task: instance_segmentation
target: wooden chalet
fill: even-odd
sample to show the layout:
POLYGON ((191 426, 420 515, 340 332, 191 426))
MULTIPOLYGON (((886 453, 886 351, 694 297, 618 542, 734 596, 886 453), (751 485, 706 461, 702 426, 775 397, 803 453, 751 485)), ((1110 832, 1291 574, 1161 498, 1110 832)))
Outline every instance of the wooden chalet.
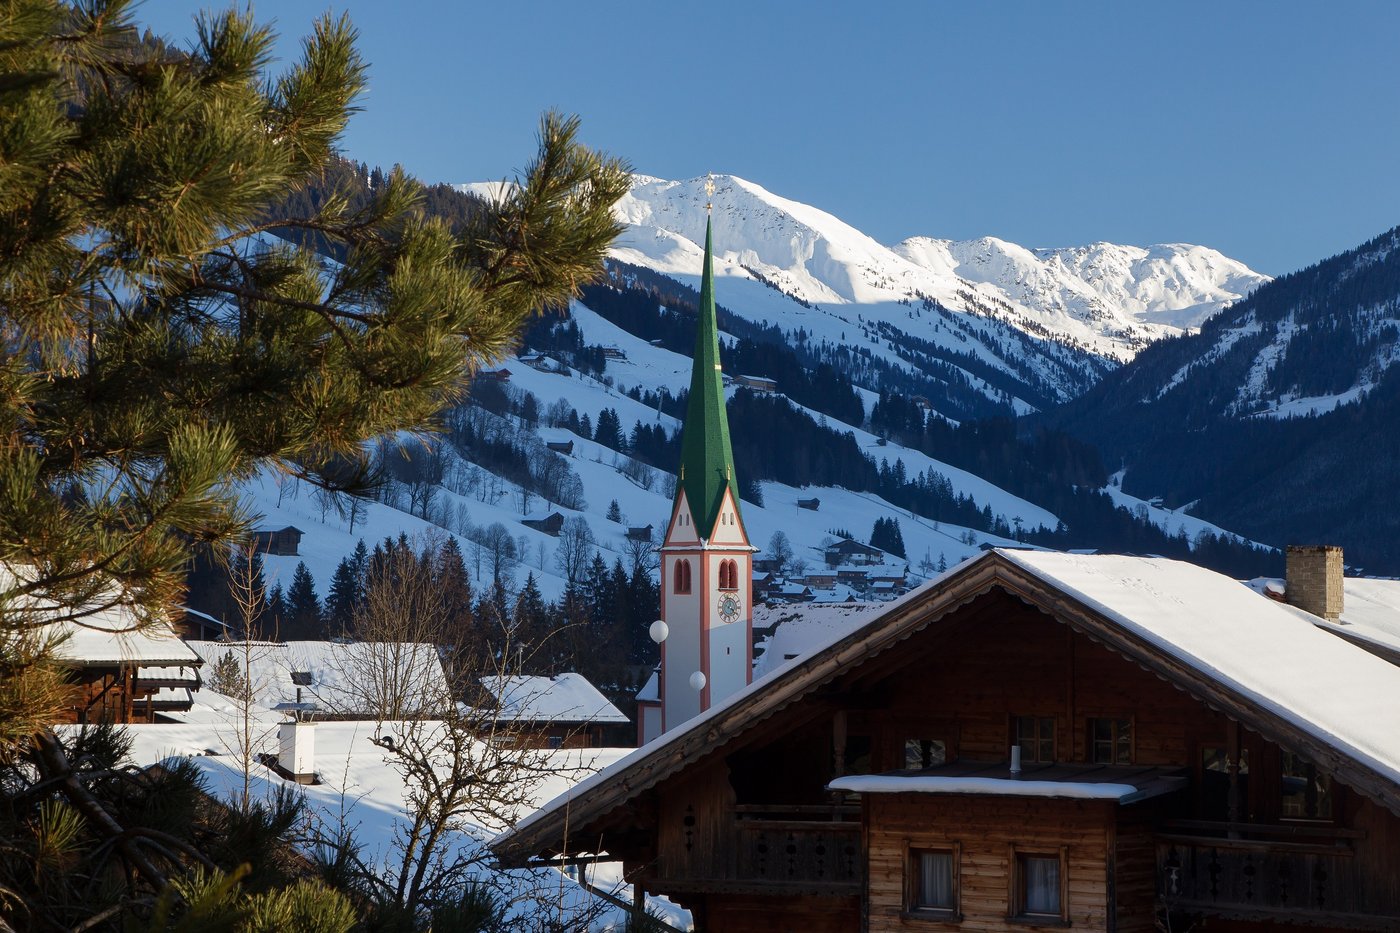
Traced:
POLYGON ((254 546, 257 551, 276 556, 297 556, 299 552, 299 544, 304 532, 294 526, 287 526, 279 529, 258 529, 252 532, 254 546))
POLYGON ((740 386, 762 394, 775 393, 779 387, 776 379, 760 375, 751 375, 737 374, 733 376, 733 383, 740 386))
POLYGON ((561 513, 554 512, 547 515, 521 519, 521 524, 532 529, 557 537, 561 534, 564 517, 561 513))
POLYGON ((70 671, 70 680, 76 687, 69 704, 61 713, 61 722, 80 723, 112 722, 117 723, 156 722, 160 713, 189 711, 192 704, 192 692, 199 690, 201 658, 165 622, 157 621, 133 632, 134 617, 122 609, 107 609, 83 620, 83 626, 57 622, 54 627, 63 629, 64 640, 57 651, 60 663, 70 671))
POLYGON ((1286 605, 1209 570, 1160 558, 991 551, 971 559, 897 601, 867 612, 832 637, 570 790, 490 843, 505 864, 559 863, 593 851, 622 862, 626 879, 689 907, 702 932, 1070 929, 1096 931, 1400 930, 1400 668, 1336 634, 1327 620, 1286 605))
POLYGON ((820 507, 820 498, 809 498, 807 499, 797 499, 797 508, 814 511, 818 511, 820 507))
POLYGON ((848 538, 839 541, 826 548, 824 552, 824 560, 828 567, 835 567, 844 564, 863 564, 868 565, 881 564, 887 555, 879 549, 848 538))
POLYGON ((574 447, 573 439, 564 441, 546 441, 546 446, 548 450, 565 455, 572 455, 574 447))

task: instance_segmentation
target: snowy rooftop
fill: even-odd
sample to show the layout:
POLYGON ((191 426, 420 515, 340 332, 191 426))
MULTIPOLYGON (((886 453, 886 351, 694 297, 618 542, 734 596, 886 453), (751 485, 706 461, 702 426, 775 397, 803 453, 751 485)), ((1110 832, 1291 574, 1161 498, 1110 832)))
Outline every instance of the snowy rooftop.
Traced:
POLYGON ((1011 773, 1006 762, 990 763, 960 761, 917 771, 900 771, 876 775, 849 775, 835 779, 828 785, 829 789, 861 794, 903 793, 1008 796, 1112 800, 1124 805, 1177 790, 1186 785, 1186 778, 1175 769, 1063 764, 1026 765, 1020 773, 1011 773))
MULTIPOLYGON (((1343 583, 1343 606, 1340 619, 1336 623, 1312 616, 1308 616, 1318 627, 1355 640, 1380 647, 1393 655, 1400 655, 1400 580, 1377 578, 1344 578, 1343 583)), ((1258 578, 1248 582, 1251 589, 1281 601, 1286 594, 1285 581, 1275 578, 1258 578)))
POLYGON ((82 625, 69 622, 56 623, 52 628, 63 633, 66 639, 56 653, 58 657, 83 666, 102 666, 126 663, 179 667, 198 665, 200 658, 179 637, 167 622, 158 621, 136 631, 129 630, 135 621, 125 611, 109 610, 86 619, 82 625))
POLYGON ((247 671, 256 702, 266 708, 298 700, 298 686, 292 679, 293 672, 310 674, 310 684, 301 685, 301 701, 315 703, 324 711, 345 714, 361 714, 379 711, 395 696, 408 697, 407 711, 419 712, 437 709, 450 700, 450 692, 436 647, 428 644, 364 642, 295 641, 285 642, 232 642, 191 640, 189 644, 206 661, 205 680, 218 662, 230 653, 242 671, 247 671))
POLYGON ((762 655, 755 660, 755 676, 764 674, 787 662, 810 653, 815 647, 826 644, 835 638, 855 630, 880 613, 886 604, 880 603, 814 603, 769 607, 765 606, 755 607, 753 615, 755 629, 773 627, 773 634, 762 642, 762 655))
MULTIPOLYGON (((846 638, 924 598, 987 561, 998 558, 1016 566, 1225 687, 1245 701, 1322 740, 1394 784, 1400 784, 1400 669, 1315 625, 1312 617, 1260 595, 1236 580, 1194 565, 1164 558, 1073 554, 997 549, 969 559, 893 601, 818 622, 815 615, 796 659, 783 658, 792 651, 770 645, 764 656, 771 659, 748 686, 576 786, 520 823, 514 832, 521 832, 648 760, 658 760, 675 746, 792 676, 803 676, 797 664, 817 659, 846 638)), ((808 607, 780 607, 794 618, 808 618, 808 607)), ((508 834, 501 834, 491 844, 500 845, 508 834)))
POLYGON ((1274 601, 1225 576, 1190 564, 1167 559, 1110 555, 1087 556, 1046 552, 1000 551, 1001 556, 1096 609, 1178 659, 1321 740, 1400 783, 1400 669, 1318 627, 1311 616, 1274 601))
POLYGON ((495 696, 499 704, 498 718, 505 721, 575 723, 629 723, 629 719, 611 703, 581 674, 570 672, 552 676, 519 676, 500 678, 482 678, 482 685, 495 696))

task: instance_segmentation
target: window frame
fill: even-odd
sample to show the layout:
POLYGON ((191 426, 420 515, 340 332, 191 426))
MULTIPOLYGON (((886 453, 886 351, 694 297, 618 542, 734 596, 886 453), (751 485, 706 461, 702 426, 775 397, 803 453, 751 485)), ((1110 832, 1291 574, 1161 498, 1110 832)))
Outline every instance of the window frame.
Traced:
MULTIPOLYGON (((1277 757, 1278 761, 1277 776, 1279 783, 1277 797, 1279 822, 1284 823, 1297 823, 1326 826, 1336 824, 1338 807, 1337 800, 1338 783, 1334 781, 1332 774, 1319 766, 1304 755, 1279 747, 1277 757), (1326 815, 1314 814, 1292 814, 1284 812, 1286 803, 1284 789, 1285 780, 1288 776, 1284 772, 1290 756, 1307 769, 1311 769, 1314 779, 1325 779, 1326 785, 1325 795, 1328 811, 1326 815)), ((1321 802, 1323 795, 1319 795, 1316 799, 1321 802)))
POLYGON ((1009 870, 1008 912, 1007 921, 1032 926, 1070 926, 1067 846, 1050 846, 1013 843, 1010 847, 1008 866, 1009 870), (1058 913, 1031 912, 1026 909, 1027 893, 1025 863, 1031 858, 1052 859, 1058 862, 1058 908, 1058 913))
MULTIPOLYGON (((1084 722, 1085 762, 1115 766, 1130 766, 1136 763, 1136 737, 1135 718, 1131 715, 1109 714, 1086 716, 1084 722), (1102 722, 1117 723, 1125 723, 1127 727, 1127 761, 1121 762, 1116 760, 1100 761, 1095 757, 1098 741, 1095 736, 1095 725, 1102 722)), ((1117 735, 1110 740, 1110 748, 1117 749, 1117 735)))
POLYGON ((1033 719, 1036 724, 1036 734, 1034 742, 1036 749, 1035 755, 1028 755, 1022 746, 1022 763, 1053 764, 1060 759, 1058 739, 1059 724, 1057 715, 1025 714, 1012 714, 1008 723, 1009 741, 1008 746, 1021 746, 1020 724, 1023 719, 1033 719), (1041 734, 1040 730, 1045 720, 1049 720, 1050 759, 1039 758, 1039 746, 1046 742, 1046 737, 1041 734))
POLYGON ((690 561, 686 558, 677 558, 673 564, 673 595, 691 595, 693 591, 690 561))
POLYGON ((902 918, 943 922, 954 922, 963 920, 960 910, 961 844, 955 841, 931 844, 909 841, 905 843, 905 877, 902 918), (920 906, 916 902, 919 895, 920 855, 927 854, 949 855, 950 859, 950 879, 951 905, 947 907, 920 906))

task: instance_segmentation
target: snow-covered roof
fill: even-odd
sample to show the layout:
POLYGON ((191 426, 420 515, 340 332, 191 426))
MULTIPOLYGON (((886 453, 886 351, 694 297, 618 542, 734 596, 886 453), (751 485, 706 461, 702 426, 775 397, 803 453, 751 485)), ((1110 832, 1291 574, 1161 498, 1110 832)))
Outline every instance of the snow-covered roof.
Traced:
POLYGON ((552 676, 483 677, 480 682, 497 700, 499 707, 495 715, 502 721, 573 723, 629 723, 629 719, 603 696, 583 675, 574 671, 552 676))
POLYGON ((1031 765, 1018 774, 1010 772, 1006 763, 981 763, 960 761, 919 771, 903 771, 872 775, 850 775, 837 778, 828 784, 829 789, 861 794, 946 794, 1111 800, 1126 804, 1178 790, 1186 785, 1186 778, 1173 769, 1064 764, 1031 765))
MULTIPOLYGON (((1338 621, 1332 622, 1316 616, 1308 616, 1318 627, 1348 639, 1377 648, 1393 661, 1400 659, 1400 580, 1379 578, 1343 578, 1343 610, 1338 621)), ((1286 592, 1285 581, 1275 578, 1256 578, 1247 584, 1257 592, 1278 600, 1284 599, 1286 592)))
POLYGON ((76 665, 97 667, 133 663, 156 666, 192 666, 200 663, 200 657, 184 643, 167 622, 157 621, 135 631, 127 630, 135 623, 133 617, 125 611, 107 610, 83 620, 82 626, 71 622, 55 623, 50 629, 66 638, 56 652, 58 658, 76 665))
POLYGON ((1342 753, 1335 763, 1345 777, 1390 800, 1400 797, 1400 668, 1318 628, 1306 617, 1219 573, 1168 558, 997 550, 970 558, 901 597, 878 606, 850 625, 813 634, 806 654, 785 662, 781 652, 768 650, 774 662, 749 685, 571 789, 490 843, 498 853, 518 853, 548 838, 565 811, 575 828, 650 786, 777 709, 800 698, 851 664, 900 643, 912 626, 928 624, 928 614, 915 609, 930 600, 951 607, 996 583, 1046 602, 1048 612, 1076 614, 1077 620, 1105 619, 1109 626, 1095 632, 1126 651, 1151 646, 1152 656, 1175 658, 1170 678, 1213 684, 1217 702, 1229 702, 1232 712, 1274 730, 1310 738, 1342 753))
POLYGON ((638 692, 636 698, 638 702, 660 702, 659 679, 659 671, 653 671, 638 692))
POLYGON ((256 704, 269 709, 280 703, 297 702, 298 686, 292 679, 293 672, 310 674, 311 684, 300 685, 302 702, 313 702, 323 711, 347 715, 379 713, 397 697, 406 697, 405 712, 425 712, 441 709, 450 699, 450 691, 436 646, 419 643, 304 641, 276 642, 193 641, 189 643, 207 663, 206 672, 230 652, 249 678, 256 704))
POLYGON ((755 675, 764 674, 791 660, 809 654, 816 646, 828 644, 832 639, 852 632, 881 611, 887 605, 866 602, 852 603, 813 603, 772 607, 754 607, 754 627, 773 627, 773 634, 762 643, 763 652, 755 661, 755 675))
POLYGON ((1251 702, 1400 783, 1400 669, 1317 627, 1311 617, 1278 603, 1225 576, 1189 563, 1159 558, 999 550, 999 555, 1114 620, 1121 626, 1251 702))

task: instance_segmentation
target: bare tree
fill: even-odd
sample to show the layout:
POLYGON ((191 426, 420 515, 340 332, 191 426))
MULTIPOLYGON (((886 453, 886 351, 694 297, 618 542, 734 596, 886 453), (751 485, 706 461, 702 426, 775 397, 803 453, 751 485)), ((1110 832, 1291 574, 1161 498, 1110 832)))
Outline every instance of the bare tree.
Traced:
POLYGON ((507 528, 498 521, 484 528, 478 526, 472 539, 478 546, 478 557, 484 554, 488 557, 492 580, 496 582, 508 583, 513 572, 518 557, 515 542, 507 528))
POLYGON ((778 530, 771 536, 766 553, 770 559, 777 562, 777 571, 779 575, 783 573, 794 556, 793 550, 787 535, 782 530, 778 530))
POLYGON ((450 703, 450 697, 443 696, 445 685, 438 648, 453 641, 454 620, 448 598, 435 577, 437 544, 429 541, 418 553, 413 546, 400 543, 378 554, 367 569, 364 600, 352 612, 352 629, 357 642, 339 646, 330 655, 335 680, 320 687, 316 697, 332 711, 371 716, 379 720, 406 720, 441 714, 450 703))
POLYGON ((595 538, 586 520, 581 516, 575 516, 564 521, 555 554, 555 562, 564 575, 569 584, 575 584, 580 580, 595 549, 595 538))
POLYGON ((629 532, 624 542, 624 551, 631 576, 635 579, 641 570, 649 572, 657 568, 658 546, 653 533, 648 529, 645 537, 629 532))
POLYGON ((234 703, 232 734, 220 733, 221 739, 241 770, 242 786, 237 801, 240 810, 247 813, 252 803, 251 796, 252 775, 258 752, 271 734, 271 728, 257 716, 257 697, 266 684, 254 668, 265 648, 253 640, 254 633, 259 632, 261 618, 266 610, 265 584, 255 550, 251 544, 231 549, 229 556, 229 589, 237 610, 243 631, 242 641, 232 646, 230 652, 241 666, 241 676, 224 685, 235 688, 238 692, 226 694, 234 703))

